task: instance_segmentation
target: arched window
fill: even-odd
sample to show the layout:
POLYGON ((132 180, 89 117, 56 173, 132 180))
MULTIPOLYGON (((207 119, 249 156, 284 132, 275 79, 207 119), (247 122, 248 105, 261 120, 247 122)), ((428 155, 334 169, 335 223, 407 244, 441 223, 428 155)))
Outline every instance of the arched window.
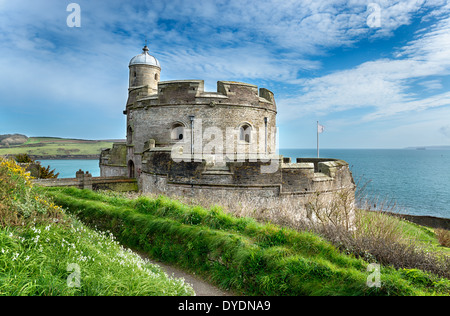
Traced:
POLYGON ((131 160, 129 160, 128 165, 128 174, 129 178, 135 178, 135 166, 133 161, 131 160))
POLYGON ((251 127, 250 125, 245 123, 246 124, 242 124, 239 129, 239 140, 248 143, 250 143, 251 139, 251 127))
POLYGON ((184 139, 185 137, 185 127, 183 123, 177 122, 172 125, 171 134, 171 139, 174 141, 180 141, 184 139))
POLYGON ((133 140, 133 130, 131 126, 128 126, 127 131, 127 142, 128 144, 132 144, 133 140))
POLYGON ((131 84, 133 87, 136 83, 137 79, 137 72, 135 71, 133 71, 132 76, 132 78, 130 78, 131 84))

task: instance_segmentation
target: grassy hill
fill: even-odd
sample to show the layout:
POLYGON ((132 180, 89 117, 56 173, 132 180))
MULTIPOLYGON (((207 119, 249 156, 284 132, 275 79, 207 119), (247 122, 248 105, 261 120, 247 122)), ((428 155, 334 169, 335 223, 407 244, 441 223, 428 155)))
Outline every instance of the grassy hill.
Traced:
POLYGON ((168 295, 179 296, 194 295, 193 289, 181 279, 170 277, 160 268, 121 246, 110 233, 102 232, 89 228, 72 216, 68 214, 30 183, 29 175, 13 161, 0 159, 0 296, 145 296, 168 295))
MULTIPOLYGON (((378 288, 367 285, 371 277, 371 269, 369 265, 373 258, 367 261, 344 252, 317 234, 306 231, 298 231, 275 225, 259 223, 251 218, 239 218, 225 213, 219 206, 208 209, 197 206, 190 206, 163 196, 155 198, 141 196, 136 199, 129 199, 119 195, 102 193, 72 188, 48 189, 47 193, 51 196, 70 213, 74 213, 85 223, 113 233, 121 243, 134 249, 138 249, 161 261, 174 264, 202 276, 218 286, 245 295, 308 295, 333 296, 337 295, 354 296, 390 295, 398 296, 450 295, 450 280, 413 268, 396 268, 388 264, 380 264, 381 284, 378 288)), ((407 230, 414 229, 412 225, 407 230)))
POLYGON ((112 140, 93 140, 71 139, 52 137, 35 137, 21 138, 8 135, 3 136, 10 136, 9 138, 4 138, 0 146, 0 156, 11 156, 19 154, 26 154, 35 159, 72 159, 76 158, 81 159, 97 159, 102 149, 111 148, 114 141, 112 140), (12 140, 10 145, 7 140, 12 140), (23 143, 18 143, 21 139, 23 143))

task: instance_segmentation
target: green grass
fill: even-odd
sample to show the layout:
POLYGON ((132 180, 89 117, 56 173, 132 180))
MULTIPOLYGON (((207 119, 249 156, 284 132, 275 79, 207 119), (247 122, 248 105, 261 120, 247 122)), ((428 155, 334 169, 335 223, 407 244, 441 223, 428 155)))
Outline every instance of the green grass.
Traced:
POLYGON ((295 231, 269 224, 261 224, 249 218, 237 218, 225 213, 218 206, 209 210, 196 206, 188 206, 161 196, 156 199, 143 197, 134 200, 71 188, 51 189, 46 192, 70 212, 77 215, 83 222, 112 232, 123 245, 141 250, 158 259, 198 273, 223 288, 249 295, 448 295, 450 291, 450 280, 441 279, 414 269, 406 269, 396 270, 390 267, 381 267, 381 287, 368 287, 367 282, 369 277, 368 262, 343 254, 328 242, 313 233, 295 231))
POLYGON ((0 295, 16 296, 45 295, 65 296, 74 295, 102 296, 123 295, 129 296, 140 295, 192 295, 193 291, 183 280, 170 278, 158 267, 144 260, 137 255, 122 248, 110 234, 96 232, 73 220, 69 228, 56 225, 39 226, 33 226, 23 230, 7 229, 0 229, 0 295), (79 283, 74 279, 75 265, 79 267, 79 283))
POLYGON ((359 210, 358 211, 364 224, 369 232, 378 231, 380 235, 387 234, 385 239, 397 240, 401 240, 414 243, 421 249, 427 252, 433 253, 440 255, 450 256, 450 248, 441 246, 438 240, 434 229, 416 224, 403 219, 378 212, 359 210), (379 228, 382 227, 384 232, 379 228))
POLYGON ((422 226, 411 222, 405 221, 400 221, 401 229, 404 233, 405 237, 409 238, 416 241, 421 244, 422 247, 428 251, 432 252, 441 253, 450 256, 450 248, 441 246, 438 241, 433 229, 428 227, 422 226))
POLYGON ((112 141, 94 141, 86 140, 68 139, 49 137, 30 137, 25 144, 17 146, 12 146, 8 148, 0 148, 0 155, 12 155, 23 154, 43 156, 77 155, 99 155, 102 149, 111 148, 113 143, 112 141))
POLYGON ((169 277, 157 266, 141 258, 136 254, 123 248, 110 233, 91 229, 64 212, 60 207, 52 203, 48 197, 38 188, 31 185, 28 174, 12 160, 5 160, 0 158, 0 295, 10 296, 51 295, 78 295, 101 296, 122 295, 126 296, 139 295, 194 295, 191 286, 185 284, 183 280, 169 277))

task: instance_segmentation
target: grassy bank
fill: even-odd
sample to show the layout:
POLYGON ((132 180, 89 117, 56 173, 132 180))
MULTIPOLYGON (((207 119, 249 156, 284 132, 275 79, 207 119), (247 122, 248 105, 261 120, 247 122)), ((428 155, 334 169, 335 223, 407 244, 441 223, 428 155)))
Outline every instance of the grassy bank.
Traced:
POLYGON ((181 280, 169 278, 160 268, 142 259, 135 254, 122 248, 112 236, 106 233, 100 233, 86 227, 73 219, 68 227, 63 227, 59 225, 31 226, 21 230, 11 229, 0 229, 0 295, 15 296, 43 295, 68 296, 75 295, 79 296, 146 295, 193 295, 192 289, 181 280))
POLYGON ((39 190, 31 185, 29 175, 12 160, 0 159, 0 295, 87 295, 91 296, 132 295, 192 295, 194 290, 182 280, 168 277, 161 269, 122 247, 110 233, 97 231, 87 227, 64 211, 39 190))
MULTIPOLYGON (((206 208, 216 205, 223 207, 226 213, 241 217, 251 217, 262 223, 268 222, 299 231, 308 231, 321 236, 330 242, 341 251, 372 262, 377 262, 400 269, 417 269, 429 272, 445 278, 450 278, 450 249, 447 244, 450 232, 417 225, 401 218, 394 216, 384 210, 374 211, 356 210, 353 219, 348 218, 341 223, 328 220, 312 222, 298 215, 298 204, 295 198, 279 202, 272 200, 266 201, 264 208, 255 208, 255 204, 260 202, 244 196, 231 200, 224 198, 219 199, 206 196, 201 196, 194 199, 187 197, 178 197, 171 197, 180 200, 189 205, 201 205, 206 208), (346 229, 346 222, 353 222, 351 230, 346 229)), ((330 213, 338 212, 340 208, 345 207, 348 200, 339 198, 329 206, 331 209, 330 213)), ((311 197, 309 203, 316 206, 315 197, 311 197)))
POLYGON ((238 218, 227 214, 217 207, 207 209, 197 206, 189 206, 165 197, 129 199, 118 196, 112 196, 89 191, 68 188, 66 189, 52 189, 47 192, 58 203, 77 216, 84 222, 112 232, 122 244, 147 252, 150 256, 169 263, 173 263, 202 275, 222 288, 249 295, 448 295, 450 291, 450 281, 423 272, 417 269, 397 269, 387 266, 380 266, 381 287, 369 287, 368 282, 373 275, 368 262, 343 253, 330 243, 314 233, 289 229, 270 224, 261 224, 250 218, 238 218))

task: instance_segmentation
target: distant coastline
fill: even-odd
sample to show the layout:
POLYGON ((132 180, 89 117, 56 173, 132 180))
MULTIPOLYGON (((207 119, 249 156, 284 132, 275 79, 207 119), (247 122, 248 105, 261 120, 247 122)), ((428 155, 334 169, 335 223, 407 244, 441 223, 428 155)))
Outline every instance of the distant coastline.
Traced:
POLYGON ((411 147, 406 147, 405 149, 425 150, 450 150, 450 146, 415 146, 411 147))
POLYGON ((448 218, 424 215, 417 215, 405 214, 390 212, 384 212, 387 214, 393 216, 399 217, 403 219, 414 223, 420 225, 433 228, 439 228, 443 229, 450 230, 450 219, 448 218))
MULTIPOLYGON (((99 160, 99 154, 95 154, 97 155, 27 155, 34 160, 99 160)), ((16 154, 9 154, 5 155, 0 155, 1 156, 7 158, 16 156, 16 154)))
POLYGON ((0 156, 9 157, 13 157, 20 154, 26 154, 36 160, 98 160, 100 155, 101 150, 112 147, 113 143, 118 142, 123 142, 126 140, 118 139, 96 140, 73 139, 56 137, 31 137, 21 134, 6 134, 0 136, 0 156))
POLYGON ((99 155, 48 155, 50 156, 31 155, 30 157, 35 160, 99 160, 99 155))
MULTIPOLYGON (((95 154, 97 155, 27 155, 34 160, 99 160, 99 154, 95 154)), ((16 156, 16 154, 8 154, 4 155, 0 155, 1 156, 7 158, 16 156)))

